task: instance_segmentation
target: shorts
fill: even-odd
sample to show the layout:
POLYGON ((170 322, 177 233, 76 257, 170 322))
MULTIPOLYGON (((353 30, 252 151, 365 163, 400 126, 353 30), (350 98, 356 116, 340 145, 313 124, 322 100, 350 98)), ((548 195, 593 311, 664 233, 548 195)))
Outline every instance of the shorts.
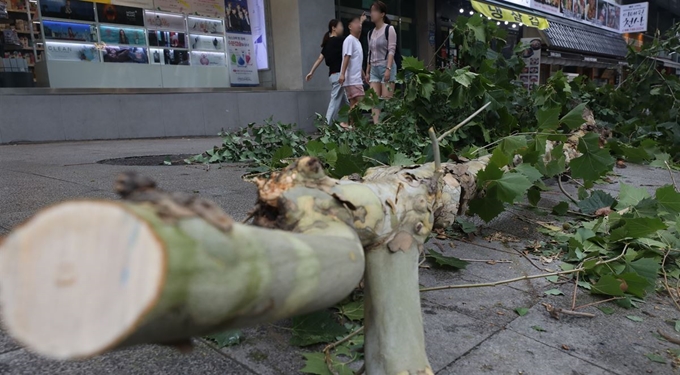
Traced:
POLYGON ((350 86, 345 86, 345 92, 347 96, 348 99, 351 100, 356 98, 365 96, 365 93, 363 85, 348 85, 350 86))
MULTIPOLYGON (((386 70, 387 66, 371 66, 369 82, 374 83, 384 83, 384 77, 386 70)), ((390 76, 389 81, 391 83, 396 81, 396 72, 397 68, 396 63, 393 63, 392 68, 390 72, 390 76)))

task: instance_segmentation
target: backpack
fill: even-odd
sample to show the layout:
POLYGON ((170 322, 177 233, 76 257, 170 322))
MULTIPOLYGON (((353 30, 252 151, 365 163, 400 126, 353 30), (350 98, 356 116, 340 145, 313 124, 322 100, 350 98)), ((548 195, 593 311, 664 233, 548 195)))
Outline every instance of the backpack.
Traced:
MULTIPOLYGON (((397 66, 397 70, 401 70, 402 66, 402 57, 398 41, 397 40, 396 49, 394 55, 394 62, 397 66)), ((389 29, 395 26, 389 25, 385 29, 385 37, 388 41, 389 43, 389 29)), ((371 39, 373 30, 371 30, 368 34, 368 40, 370 41, 371 39)), ((396 33, 396 28, 395 30, 395 35, 396 33)), ((369 62, 370 60, 370 55, 369 57, 369 62)), ((385 58, 387 59, 387 55, 385 58)))

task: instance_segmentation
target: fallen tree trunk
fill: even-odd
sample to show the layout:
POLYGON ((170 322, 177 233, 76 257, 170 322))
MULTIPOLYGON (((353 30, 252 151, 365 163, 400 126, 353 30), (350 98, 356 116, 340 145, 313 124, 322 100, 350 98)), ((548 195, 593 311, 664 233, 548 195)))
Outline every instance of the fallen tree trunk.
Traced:
MULTIPOLYGON (((16 230, 0 246, 0 304, 5 325, 16 340, 39 354, 58 359, 85 358, 118 347, 142 343, 173 343, 225 329, 272 321, 328 307, 346 297, 360 281, 364 270, 363 250, 353 229, 337 219, 319 223, 325 230, 309 229, 305 234, 260 228, 234 223, 218 209, 201 201, 173 202, 171 195, 125 203, 97 201, 66 202, 44 210, 16 230)), ((318 196, 313 203, 344 209, 318 196)))

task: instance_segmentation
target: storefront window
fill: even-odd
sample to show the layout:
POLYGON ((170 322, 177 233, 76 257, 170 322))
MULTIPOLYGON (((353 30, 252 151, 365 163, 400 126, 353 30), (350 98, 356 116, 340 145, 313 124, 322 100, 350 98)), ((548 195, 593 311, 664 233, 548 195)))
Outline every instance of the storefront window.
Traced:
POLYGON ((0 18, 1 42, 0 87, 33 86, 57 88, 212 88, 259 85, 258 69, 268 69, 267 41, 263 0, 112 0, 110 4, 76 0, 0 0, 0 18))

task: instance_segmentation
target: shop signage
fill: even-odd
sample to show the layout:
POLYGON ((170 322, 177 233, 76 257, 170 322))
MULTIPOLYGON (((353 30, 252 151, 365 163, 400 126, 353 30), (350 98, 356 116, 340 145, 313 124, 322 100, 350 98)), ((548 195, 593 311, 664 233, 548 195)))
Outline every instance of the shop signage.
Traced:
POLYGON ((521 56, 524 61, 525 65, 520 75, 520 79, 526 89, 531 90, 540 83, 540 75, 541 55, 542 43, 540 39, 532 38, 522 38, 520 41, 523 49, 521 53, 521 56))
POLYGON ((547 29, 549 26, 547 19, 533 15, 533 14, 521 12, 483 3, 478 1, 472 0, 472 5, 475 10, 488 17, 500 21, 504 21, 516 23, 522 23, 528 26, 537 28, 541 30, 547 29))
POLYGON ((153 0, 84 0, 82 1, 93 3, 104 4, 108 4, 138 8, 147 9, 153 9, 154 5, 153 0))
POLYGON ((584 61, 591 62, 596 62, 598 61, 597 58, 591 57, 583 57, 584 61))
POLYGON ((527 7, 531 7, 531 0, 501 0, 501 1, 527 7))
POLYGON ((553 57, 562 57, 562 54, 558 52, 550 52, 550 56, 553 57))
POLYGON ((97 10, 98 18, 100 23, 121 24, 139 26, 144 26, 143 10, 140 8, 136 8, 110 4, 103 4, 99 3, 97 6, 97 10))
POLYGON ((648 8, 649 4, 648 2, 643 3, 626 5, 622 5, 620 32, 623 33, 634 33, 647 31, 648 8))

